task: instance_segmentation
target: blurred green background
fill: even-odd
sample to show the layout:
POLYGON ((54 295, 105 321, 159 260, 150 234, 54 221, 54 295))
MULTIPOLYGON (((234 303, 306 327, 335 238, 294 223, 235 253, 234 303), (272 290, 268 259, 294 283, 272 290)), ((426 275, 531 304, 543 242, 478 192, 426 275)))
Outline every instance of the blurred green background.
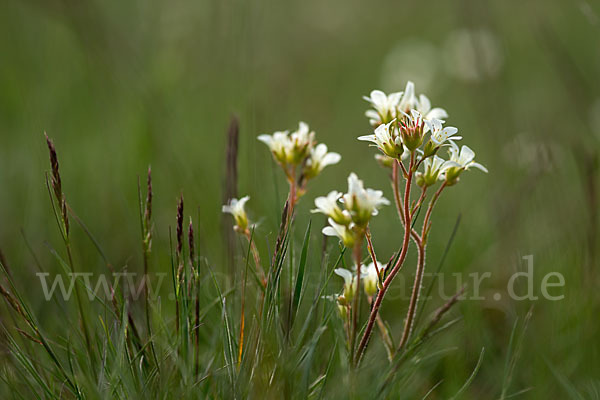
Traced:
MULTIPOLYGON (((456 391, 470 374, 482 346, 487 348, 483 366, 469 392, 469 398, 498 398, 511 328, 533 306, 533 313, 513 379, 511 393, 530 388, 521 398, 563 398, 573 388, 588 398, 600 398, 600 321, 598 263, 598 206, 600 123, 600 3, 584 1, 443 1, 429 2, 333 0, 279 1, 81 1, 2 0, 0 16, 0 246, 16 274, 25 282, 35 282, 36 268, 23 235, 44 267, 58 271, 45 242, 57 247, 59 239, 43 177, 49 166, 43 134, 45 130, 57 145, 67 200, 100 242, 117 268, 140 269, 137 179, 152 164, 155 194, 155 250, 168 258, 168 228, 174 224, 177 197, 184 193, 188 215, 199 216, 202 253, 215 265, 224 265, 221 207, 228 122, 234 113, 240 120, 239 194, 252 196, 248 206, 251 217, 262 222, 257 233, 261 247, 274 240, 286 187, 265 146, 256 140, 257 134, 296 128, 298 120, 308 121, 320 140, 344 156, 340 164, 326 169, 301 201, 297 234, 301 237, 314 196, 345 189, 348 172, 355 171, 369 187, 380 188, 392 199, 387 174, 373 160, 374 151, 355 138, 370 131, 364 112, 368 104, 360 98, 376 88, 388 91, 402 91, 408 80, 451 115, 447 123, 455 125, 490 173, 466 173, 458 186, 447 191, 435 213, 428 265, 436 267, 459 213, 462 221, 443 269, 448 273, 492 272, 481 288, 486 301, 464 301, 459 307, 464 320, 443 338, 443 348, 454 349, 413 382, 424 391, 443 378, 437 398, 446 398, 456 391), (537 296, 543 275, 554 270, 565 275, 564 300, 510 301, 506 295, 508 277, 526 266, 521 256, 534 255, 534 283, 537 296), (492 300, 492 292, 505 294, 501 301, 492 300)), ((372 223, 378 253, 386 260, 397 247, 401 233, 393 207, 386 208, 372 223)), ((100 269, 103 264, 79 228, 77 254, 80 264, 100 269)), ((383 313, 399 333, 405 305, 385 308, 383 313)), ((320 216, 312 218, 316 227, 325 223, 320 216)), ((32 283, 30 295, 35 302, 36 284, 32 283)), ((50 307, 39 299, 38 311, 50 307)), ((155 263, 167 272, 171 265, 155 263)), ((404 273, 408 275, 414 268, 410 262, 404 273)))

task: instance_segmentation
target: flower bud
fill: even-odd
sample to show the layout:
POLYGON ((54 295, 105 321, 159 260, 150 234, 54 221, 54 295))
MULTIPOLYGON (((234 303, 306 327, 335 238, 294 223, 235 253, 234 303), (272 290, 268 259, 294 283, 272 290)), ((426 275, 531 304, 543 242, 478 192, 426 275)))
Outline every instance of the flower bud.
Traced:
POLYGON ((415 151, 423 142, 425 132, 423 119, 420 113, 415 110, 411 110, 411 115, 405 114, 405 118, 400 122, 400 132, 404 146, 411 151, 415 151))
POLYGON ((357 282, 356 277, 353 277, 352 282, 351 284, 345 284, 344 287, 344 297, 350 302, 353 300, 356 293, 357 287, 357 282))
POLYGON ((379 165, 385 168, 392 168, 395 161, 394 158, 389 157, 383 154, 376 154, 375 156, 375 160, 377 161, 379 165))
POLYGON ((346 306, 341 304, 338 301, 337 308, 339 313, 342 320, 345 322, 348 320, 348 311, 346 306))
POLYGON ((419 171, 418 170, 415 174, 415 180, 416 184, 420 187, 424 187, 425 185, 425 180, 423 176, 423 173, 419 171))
POLYGON ((439 149, 439 146, 437 146, 430 140, 429 140, 424 147, 423 152, 424 152, 423 157, 423 158, 427 158, 432 156, 436 154, 439 149))
POLYGON ((379 287, 379 282, 378 269, 381 274, 385 268, 385 266, 378 262, 376 267, 372 261, 369 265, 361 267, 361 280, 363 283, 365 293, 369 298, 375 295, 379 287))

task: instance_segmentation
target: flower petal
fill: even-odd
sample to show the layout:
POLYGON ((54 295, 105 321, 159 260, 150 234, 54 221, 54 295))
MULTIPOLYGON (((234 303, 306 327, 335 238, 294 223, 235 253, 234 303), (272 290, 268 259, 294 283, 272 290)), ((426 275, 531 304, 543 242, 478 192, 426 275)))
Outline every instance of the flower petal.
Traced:
POLYGON ((341 160, 341 155, 337 153, 333 152, 330 152, 325 155, 322 160, 322 165, 324 166, 336 164, 341 160))
POLYGON ((342 268, 338 268, 334 270, 335 274, 343 278, 346 284, 347 285, 351 285, 353 280, 353 276, 352 272, 346 269, 342 268))
POLYGON ((443 109, 438 107, 430 110, 427 114, 427 118, 432 119, 432 118, 443 119, 448 118, 448 113, 443 109))
POLYGON ((469 167, 473 167, 477 168, 486 173, 488 173, 488 172, 487 168, 480 164, 475 162, 474 162, 470 164, 469 167))
POLYGON ((376 136, 374 135, 364 135, 357 138, 357 139, 361 141, 367 141, 375 143, 377 143, 376 136))

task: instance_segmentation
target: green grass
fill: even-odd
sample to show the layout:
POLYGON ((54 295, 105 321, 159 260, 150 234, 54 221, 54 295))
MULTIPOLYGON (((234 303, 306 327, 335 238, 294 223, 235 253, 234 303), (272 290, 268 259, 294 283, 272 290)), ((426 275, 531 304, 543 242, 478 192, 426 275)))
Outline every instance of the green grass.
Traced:
MULTIPOLYGON (((595 2, 569 4, 559 1, 415 4, 387 1, 367 5, 356 2, 183 2, 179 4, 87 2, 75 8, 71 4, 7 0, 0 17, 0 250, 12 277, 3 273, 0 282, 15 302, 0 304, 0 398, 233 397, 347 398, 349 390, 358 398, 372 398, 381 390, 390 398, 428 399, 467 398, 600 398, 600 359, 598 311, 598 129, 592 122, 600 92, 596 77, 600 62, 596 53, 600 10, 595 2), (449 191, 435 212, 435 228, 429 240, 427 272, 442 266, 443 281, 426 277, 424 294, 431 288, 432 297, 418 315, 415 335, 423 331, 436 309, 446 303, 437 290, 440 283, 449 297, 456 288, 452 273, 492 272, 481 288, 486 301, 461 301, 445 315, 428 340, 405 357, 390 364, 377 330, 356 376, 350 370, 343 327, 333 304, 320 296, 339 292, 342 282, 332 272, 334 266, 351 265, 350 252, 343 253, 331 239, 323 250, 323 216, 309 214, 314 197, 342 187, 350 170, 392 199, 388 178, 356 136, 369 133, 360 96, 377 87, 387 91, 402 89, 392 82, 414 79, 435 105, 443 104, 491 174, 466 176, 458 189, 449 191), (322 141, 345 157, 340 164, 325 171, 298 205, 297 217, 285 243, 286 255, 276 264, 263 315, 259 318, 260 294, 246 240, 235 238, 233 266, 222 233, 232 227, 220 212, 225 167, 227 128, 232 112, 240 118, 239 193, 251 195, 250 216, 260 222, 252 236, 264 261, 271 261, 285 198, 285 183, 256 135, 292 126, 304 118, 322 141), (78 285, 81 301, 44 300, 37 271, 63 275, 72 268, 101 274, 115 270, 142 273, 146 256, 150 273, 166 274, 157 298, 135 301, 117 296, 116 306, 102 297, 89 301, 86 287, 78 285), (494 34, 503 62, 496 73, 467 82, 450 73, 446 43, 456 30, 481 28, 494 34), (182 319, 177 333, 172 275, 176 268, 176 205, 182 191, 185 196, 185 225, 192 216, 196 243, 191 292, 181 302, 182 319), (564 300, 511 301, 504 290, 511 274, 523 268, 522 255, 534 254, 536 292, 545 273, 557 271, 565 276, 564 300), (44 173, 50 171, 43 131, 55 140, 59 152, 63 187, 70 208, 71 263, 49 198, 44 173), (421 68, 397 61, 398 78, 388 72, 394 49, 421 42, 434 46, 442 60, 428 79, 421 68), (136 192, 138 175, 143 185, 148 164, 153 171, 152 249, 145 255, 140 215, 145 199, 136 192), (237 367, 242 283, 246 283, 245 348, 241 367, 237 367), (82 327, 82 314, 88 327, 89 345, 82 327), (197 297, 201 323, 195 327, 197 297), (498 302, 491 299, 496 291, 504 295, 498 302), (133 334, 129 314, 138 332, 133 334)), ((390 257, 398 248, 398 221, 393 207, 386 207, 371 224, 379 258, 390 257)), ((392 295, 381 310, 396 343, 401 335, 407 302, 392 295)), ((399 278, 411 283, 416 261, 411 251, 399 278)), ((182 257, 189 269, 187 239, 182 257)), ((400 280, 390 294, 401 291, 400 280)))

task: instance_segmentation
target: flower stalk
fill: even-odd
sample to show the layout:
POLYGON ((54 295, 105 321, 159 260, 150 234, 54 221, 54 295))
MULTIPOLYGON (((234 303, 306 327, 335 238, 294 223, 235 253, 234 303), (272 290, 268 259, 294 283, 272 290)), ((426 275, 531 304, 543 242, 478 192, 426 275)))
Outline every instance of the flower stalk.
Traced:
MULTIPOLYGON (((380 153, 375 157, 383 167, 392 169, 391 177, 394 202, 403 229, 401 246, 396 257, 385 266, 378 263, 370 227, 371 218, 377 215, 380 207, 389 203, 380 190, 366 189, 362 180, 353 172, 348 176, 348 193, 332 191, 326 196, 316 198, 314 212, 325 214, 328 223, 322 231, 324 235, 337 237, 345 249, 351 249, 355 271, 337 268, 333 271, 344 279, 343 291, 338 294, 326 297, 336 302, 347 336, 349 363, 354 371, 358 366, 369 343, 373 328, 377 324, 390 359, 408 343, 414 323, 426 264, 426 247, 433 210, 444 188, 457 184, 462 173, 472 167, 488 171, 474 160, 475 153, 466 146, 458 147, 454 141, 461 140, 456 127, 445 126, 446 110, 433 107, 427 96, 415 94, 414 84, 408 81, 405 91, 388 94, 375 90, 366 98, 373 108, 365 113, 373 129, 372 134, 359 136, 358 140, 370 142, 380 153), (398 272, 402 269, 406 260, 411 240, 415 243, 417 250, 417 262, 414 281, 401 338, 396 351, 393 339, 379 313, 384 298, 398 272), (360 338, 361 283, 371 309, 364 330, 360 338), (430 200, 420 231, 414 228, 418 213, 425 202, 431 187, 442 182, 430 200), (371 264, 362 267, 362 244, 365 239, 371 264), (450 160, 445 160, 437 154, 445 147, 449 147, 450 160), (420 187, 420 193, 411 201, 413 183, 420 187), (400 187, 401 176, 404 181, 404 192, 400 187)), ((306 123, 301 121, 296 132, 278 131, 270 135, 260 135, 257 139, 267 145, 274 159, 284 172, 289 188, 273 259, 278 255, 283 240, 293 221, 297 202, 305 194, 308 181, 319 175, 325 166, 338 163, 342 156, 328 151, 326 144, 316 144, 315 134, 306 123)), ((234 230, 246 236, 258 270, 260 262, 258 251, 252 242, 249 228, 250 224, 244 209, 248 196, 238 200, 232 198, 222 211, 233 214, 235 221, 234 230)), ((262 287, 266 283, 263 272, 262 287)))
POLYGON ((394 278, 401 268, 407 255, 411 229, 411 215, 408 208, 410 197, 411 186, 413 174, 414 160, 415 159, 414 152, 411 152, 410 161, 406 181, 404 203, 405 229, 400 256, 389 274, 385 280, 378 294, 372 307, 368 322, 358 348, 356 359, 359 364, 370 338, 374 324, 376 320, 382 301, 394 278))
MULTIPOLYGON (((354 303, 352 307, 352 326, 350 340, 350 349, 351 365, 356 366, 358 361, 355 356, 355 345, 358 327, 358 320, 360 308, 361 290, 357 289, 354 298, 354 303)), ((353 254, 356 267, 356 287, 360 289, 361 277, 361 263, 362 253, 361 249, 362 245, 361 241, 357 241, 354 246, 353 254)))

